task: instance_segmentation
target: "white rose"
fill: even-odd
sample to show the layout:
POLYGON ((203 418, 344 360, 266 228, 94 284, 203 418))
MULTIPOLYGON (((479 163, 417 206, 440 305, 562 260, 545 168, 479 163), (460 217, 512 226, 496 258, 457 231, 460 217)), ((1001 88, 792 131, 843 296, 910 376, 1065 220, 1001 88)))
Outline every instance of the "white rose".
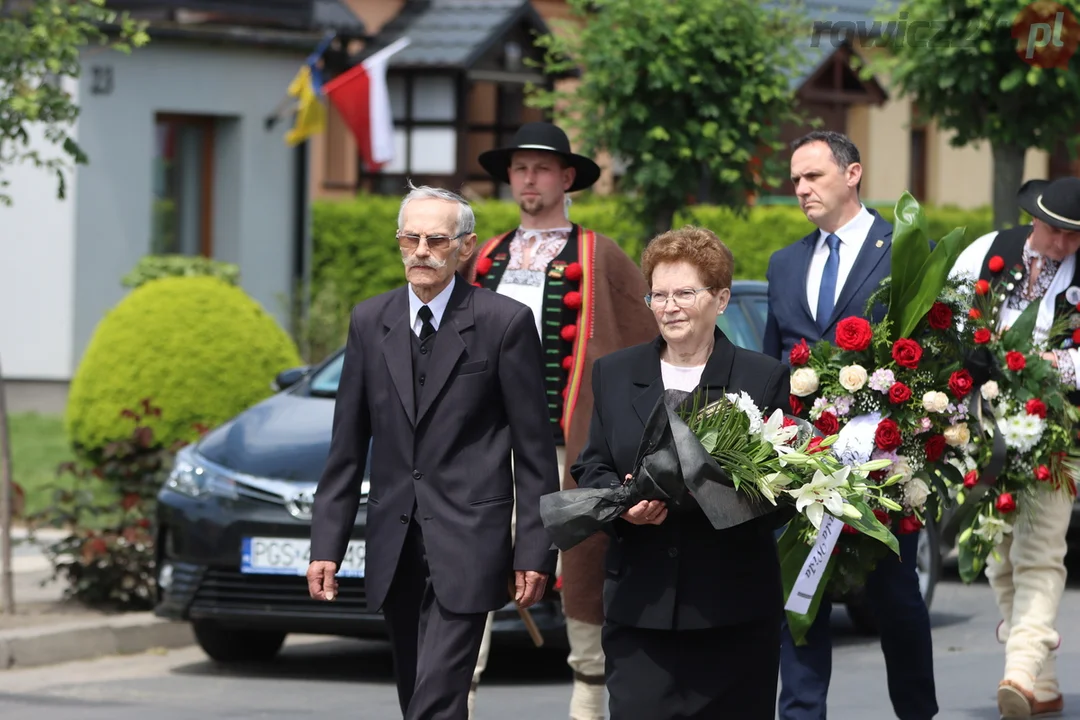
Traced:
POLYGON ((944 432, 944 436, 947 444, 954 447, 959 447, 967 444, 970 439, 970 432, 967 423, 960 423, 949 426, 944 432))
POLYGON ((949 402, 948 396, 941 392, 930 391, 925 393, 922 400, 924 409, 928 411, 941 413, 947 409, 949 402))
POLYGON ((889 476, 900 474, 901 478, 900 483, 907 483, 911 478, 913 474, 913 470, 905 457, 899 456, 897 460, 892 465, 889 470, 889 476))
POLYGON ((982 397, 988 400, 992 400, 998 397, 999 393, 999 385, 993 380, 988 381, 982 386, 981 391, 982 397))
POLYGON ((868 379, 868 375, 866 369, 861 366, 856 364, 847 366, 841 369, 839 373, 839 381, 842 386, 850 392, 855 392, 864 387, 868 379))
POLYGON ((907 506, 914 510, 921 510, 923 507, 929 495, 929 489, 923 480, 917 478, 913 478, 904 485, 904 501, 907 506))
POLYGON ((790 379, 790 385, 791 393, 799 397, 805 397, 812 394, 818 390, 819 386, 819 381, 818 377, 813 369, 808 367, 803 367, 796 370, 792 375, 790 379))

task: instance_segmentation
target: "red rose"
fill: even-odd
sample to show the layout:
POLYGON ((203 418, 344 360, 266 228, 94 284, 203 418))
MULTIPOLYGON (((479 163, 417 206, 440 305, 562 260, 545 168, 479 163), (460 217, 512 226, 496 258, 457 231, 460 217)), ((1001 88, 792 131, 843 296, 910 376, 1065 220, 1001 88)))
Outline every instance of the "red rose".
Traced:
POLYGON ((910 400, 912 393, 910 388, 902 382, 894 382, 889 389, 888 394, 889 399, 892 404, 900 404, 910 400))
POLYGON ((574 357, 570 355, 563 357, 561 364, 563 369, 568 371, 572 369, 574 362, 574 357))
POLYGON ((990 290, 990 286, 988 281, 980 279, 976 284, 975 287, 976 292, 980 295, 986 295, 990 290))
POLYGON ((1023 353, 1015 351, 1010 351, 1006 353, 1006 363, 1009 369, 1017 373, 1026 367, 1026 359, 1023 353))
POLYGON ((792 415, 800 415, 803 411, 804 407, 801 398, 792 394, 789 397, 789 407, 792 415))
POLYGON ((796 367, 804 365, 808 362, 811 354, 805 339, 803 339, 793 346, 789 353, 789 363, 791 367, 796 367))
POLYGON ((939 302, 935 302, 928 313, 928 322, 931 328, 942 330, 948 329, 951 326, 953 318, 953 310, 946 304, 939 302))
POLYGON ((901 446, 902 438, 897 423, 890 418, 884 418, 879 423, 876 429, 875 436, 875 443, 878 448, 884 451, 889 451, 901 446))
POLYGON ((1033 398, 1028 400, 1025 406, 1025 409, 1028 415, 1033 415, 1045 419, 1047 415, 1047 406, 1041 399, 1033 398))
POLYGON ((1008 514, 1016 510, 1016 503, 1011 493, 1006 492, 999 495, 995 503, 995 506, 998 511, 1004 514, 1008 514))
POLYGON ((967 472, 964 477, 963 486, 966 489, 971 489, 977 484, 979 476, 977 470, 974 469, 967 472))
POLYGON ((839 423, 837 417, 834 413, 827 411, 823 413, 813 425, 827 436, 835 434, 839 431, 839 423))
POLYGON ((856 528, 844 522, 841 532, 844 534, 857 534, 860 532, 856 528))
POLYGON ((889 477, 889 473, 887 469, 872 471, 868 474, 869 478, 877 482, 883 481, 889 477))
POLYGON ((981 316, 981 312, 975 308, 971 308, 968 313, 969 318, 972 320, 978 320, 981 316))
POLYGON ((1073 330, 1072 339, 1074 344, 1080 345, 1080 329, 1073 330))
POLYGON ((836 329, 835 344, 843 350, 852 351, 862 351, 868 348, 872 339, 872 331, 870 323, 866 319, 852 316, 839 321, 836 329))
POLYGON ((565 341, 572 342, 577 336, 577 325, 566 325, 560 331, 560 336, 565 341))
POLYGON ((783 428, 795 426, 798 424, 795 421, 785 415, 782 419, 782 426, 783 428))
POLYGON ((894 343, 892 350, 892 356, 896 363, 902 367, 912 369, 916 369, 921 359, 923 350, 919 343, 908 338, 901 338, 894 343))
POLYGON ((990 342, 991 338, 991 332, 985 328, 975 330, 973 339, 976 344, 985 344, 990 342))
POLYGON ((816 436, 813 436, 809 442, 806 451, 807 454, 811 454, 824 451, 828 448, 820 446, 824 438, 816 436))
POLYGON ((874 517, 884 525, 889 526, 891 523, 891 518, 888 512, 879 508, 873 510, 874 517))
POLYGON ((568 280, 573 281, 579 281, 583 276, 583 270, 581 265, 577 262, 573 262, 566 266, 564 273, 564 277, 568 280))
POLYGON ((919 532, 922 529, 923 525, 919 518, 913 515, 909 515, 901 518, 898 529, 899 534, 903 535, 915 533, 919 532))
POLYGON ((925 452, 928 463, 936 463, 941 457, 946 447, 946 440, 944 436, 940 434, 936 434, 929 437, 925 443, 925 452))
POLYGON ((998 273, 1004 269, 1005 265, 1003 258, 1001 256, 995 255, 990 258, 988 262, 988 268, 991 272, 998 273))
POLYGON ((968 395, 973 388, 973 380, 970 374, 967 370, 960 370, 952 373, 948 383, 950 390, 957 399, 961 399, 968 395))
POLYGON ((565 306, 571 309, 579 309, 582 305, 582 296, 580 292, 576 291, 570 291, 563 296, 563 302, 565 306))
POLYGON ((831 552, 831 556, 835 556, 840 554, 842 549, 840 544, 838 542, 833 548, 831 552))
POLYGON ((1045 465, 1039 465, 1035 471, 1035 476, 1038 481, 1043 482, 1048 482, 1051 478, 1051 473, 1049 468, 1045 465))
POLYGON ((480 276, 486 275, 492 269, 493 261, 488 257, 481 257, 476 264, 476 274, 480 276))

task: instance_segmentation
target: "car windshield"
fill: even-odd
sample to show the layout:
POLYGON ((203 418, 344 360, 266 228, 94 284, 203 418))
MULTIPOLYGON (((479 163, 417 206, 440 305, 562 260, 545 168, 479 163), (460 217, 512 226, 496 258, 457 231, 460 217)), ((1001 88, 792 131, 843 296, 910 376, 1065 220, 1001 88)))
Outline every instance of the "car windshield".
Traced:
POLYGON ((340 380, 344 359, 344 353, 340 353, 313 376, 310 386, 310 392, 314 395, 329 397, 335 397, 340 380))

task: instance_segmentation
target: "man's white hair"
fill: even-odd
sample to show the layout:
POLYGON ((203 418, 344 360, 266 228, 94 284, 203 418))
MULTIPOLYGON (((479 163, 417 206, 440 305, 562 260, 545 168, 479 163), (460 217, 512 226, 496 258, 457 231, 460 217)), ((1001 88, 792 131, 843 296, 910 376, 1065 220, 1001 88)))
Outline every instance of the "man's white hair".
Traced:
POLYGON ((473 233, 475 229, 475 216, 469 203, 461 196, 448 190, 427 186, 414 186, 410 179, 407 186, 409 190, 401 202, 397 222, 399 232, 402 228, 403 218, 406 206, 413 200, 420 199, 437 199, 458 204, 458 216, 454 235, 459 236, 473 233))

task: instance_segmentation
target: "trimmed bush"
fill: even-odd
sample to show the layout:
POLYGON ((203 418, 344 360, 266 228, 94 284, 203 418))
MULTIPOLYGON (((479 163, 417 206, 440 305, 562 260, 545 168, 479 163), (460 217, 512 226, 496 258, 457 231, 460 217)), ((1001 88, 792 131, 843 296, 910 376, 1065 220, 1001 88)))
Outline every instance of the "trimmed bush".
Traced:
POLYGON ((232 285, 239 284, 239 268, 236 264, 219 261, 200 256, 170 255, 148 255, 141 259, 133 270, 122 279, 122 286, 128 288, 136 288, 152 280, 168 277, 180 277, 209 276, 216 277, 232 285))
POLYGON ((144 420, 159 444, 195 440, 200 426, 215 426, 272 394, 270 384, 279 371, 302 364, 295 344, 272 316, 240 289, 214 277, 168 277, 146 283, 129 294, 100 321, 72 381, 64 424, 75 451, 92 459, 109 444, 130 438, 131 422, 121 414, 148 399, 163 410, 160 415, 144 420))
MULTIPOLYGON (((313 208, 314 268, 315 289, 330 283, 348 305, 404 284, 404 273, 394 236, 400 197, 362 195, 350 201, 316 201, 313 208)), ((736 258, 735 279, 764 279, 770 254, 800 239, 814 229, 796 205, 761 205, 741 215, 720 207, 696 205, 677 213, 674 225, 697 224, 713 230, 732 250, 736 258)), ((585 195, 571 205, 570 219, 611 237, 637 262, 650 236, 633 214, 632 198, 585 195)), ((970 237, 977 237, 993 229, 990 209, 964 210, 955 207, 925 208, 931 237, 940 238, 957 226, 966 226, 970 237)), ((474 203, 479 241, 515 227, 519 219, 517 205, 508 201, 485 200, 474 203)), ((873 207, 890 223, 893 218, 893 205, 873 207)))

